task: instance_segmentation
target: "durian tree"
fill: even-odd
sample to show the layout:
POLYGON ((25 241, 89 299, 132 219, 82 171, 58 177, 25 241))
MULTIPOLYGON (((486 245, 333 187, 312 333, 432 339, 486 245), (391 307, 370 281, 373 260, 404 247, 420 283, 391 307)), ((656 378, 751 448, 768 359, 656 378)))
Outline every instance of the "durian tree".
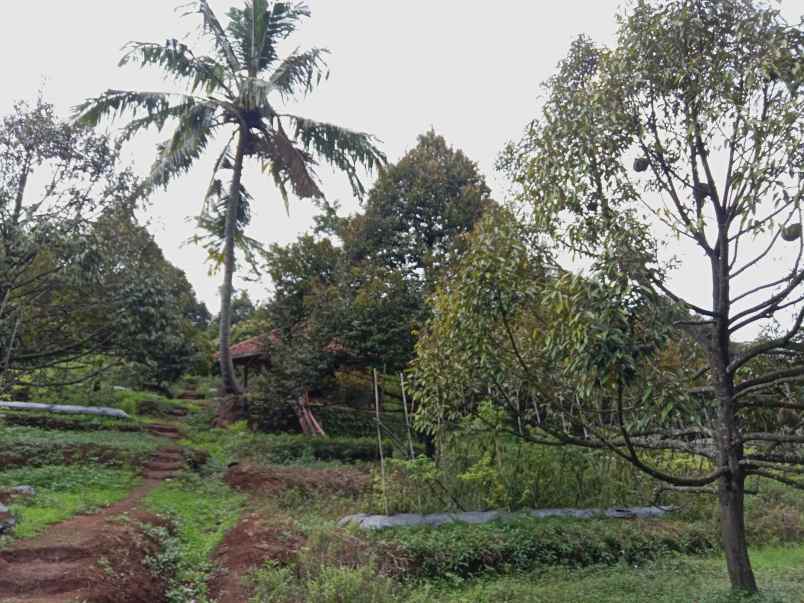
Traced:
POLYGON ((744 508, 745 482, 761 478, 804 489, 804 336, 804 244, 801 237, 804 142, 804 32, 765 3, 748 0, 638 0, 621 19, 616 46, 606 49, 581 36, 546 85, 544 106, 522 139, 505 150, 500 162, 519 188, 520 221, 510 214, 487 219, 475 233, 457 272, 435 297, 433 318, 419 343, 414 373, 420 426, 434 431, 489 402, 509 410, 516 434, 546 445, 570 445, 608 450, 673 489, 711 492, 718 498, 723 548, 733 589, 757 591, 746 545, 744 508), (672 452, 699 460, 689 472, 663 462, 672 452), (686 243, 689 254, 673 253, 686 243))

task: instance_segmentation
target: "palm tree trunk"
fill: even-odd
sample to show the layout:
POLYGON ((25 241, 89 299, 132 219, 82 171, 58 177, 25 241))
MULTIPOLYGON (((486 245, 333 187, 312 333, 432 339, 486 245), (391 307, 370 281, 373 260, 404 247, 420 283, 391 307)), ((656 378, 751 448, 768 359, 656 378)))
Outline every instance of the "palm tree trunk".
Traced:
POLYGON ((241 129, 239 133, 232 178, 225 216, 224 245, 224 279, 221 289, 221 304, 219 324, 219 362, 223 381, 224 393, 238 395, 243 391, 236 377, 230 351, 230 341, 232 310, 231 302, 233 291, 234 257, 234 240, 237 216, 240 200, 240 189, 244 156, 244 151, 247 134, 241 129))

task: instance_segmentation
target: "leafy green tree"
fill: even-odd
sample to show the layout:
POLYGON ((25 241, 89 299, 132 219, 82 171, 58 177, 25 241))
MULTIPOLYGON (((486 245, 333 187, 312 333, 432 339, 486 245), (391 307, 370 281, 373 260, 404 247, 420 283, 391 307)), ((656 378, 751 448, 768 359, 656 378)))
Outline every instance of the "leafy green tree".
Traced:
POLYGON ((435 301, 434 319, 418 348, 416 383, 422 423, 433 428, 469 411, 485 398, 509 409, 518 433, 542 443, 607 449, 672 488, 710 491, 718 497, 722 540, 731 584, 735 590, 757 590, 744 538, 745 479, 765 478, 802 488, 802 406, 796 389, 804 379, 804 350, 800 326, 804 318, 801 222, 804 98, 804 33, 766 5, 744 0, 639 0, 621 20, 616 48, 606 49, 580 37, 549 83, 543 114, 532 123, 522 141, 506 150, 501 162, 518 184, 530 219, 528 230, 510 225, 511 220, 489 221, 475 236, 470 252, 435 301), (672 289, 668 276, 674 268, 689 271, 692 264, 660 255, 661 243, 681 239, 695 245, 709 278, 698 288, 710 294, 706 303, 672 289), (700 471, 684 474, 662 462, 672 450, 701 459, 700 471), (562 269, 556 260, 568 251, 586 259, 589 268, 583 278, 562 269), (768 337, 738 345, 747 328, 769 327, 768 337), (784 270, 774 272, 770 257, 786 257, 784 270), (779 421, 782 411, 795 413, 793 420, 779 421))
POLYGON ((147 191, 129 169, 120 168, 118 146, 106 137, 59 120, 52 106, 40 98, 33 103, 19 103, 0 123, 0 350, 0 392, 25 382, 51 384, 55 368, 80 362, 101 351, 110 343, 115 331, 114 320, 126 301, 121 291, 110 289, 103 291, 98 283, 121 267, 111 255, 105 257, 95 233, 104 216, 113 211, 131 212, 147 191))
MULTIPOLYGON (((131 211, 107 211, 95 224, 87 236, 94 240, 96 252, 96 282, 89 297, 104 296, 121 301, 107 308, 114 321, 113 334, 102 349, 103 353, 120 360, 138 365, 142 384, 164 392, 167 385, 175 381, 197 362, 202 348, 200 340, 203 335, 202 325, 197 326, 192 322, 196 317, 199 304, 184 272, 169 263, 152 237, 143 226, 139 225, 131 211)), ((101 316, 98 320, 110 320, 101 316)))
POLYGON ((230 354, 232 280, 235 267, 235 241, 245 242, 243 228, 248 220, 248 194, 242 183, 243 163, 248 156, 258 160, 271 177, 287 204, 290 190, 300 198, 323 198, 314 173, 317 157, 346 173, 356 195, 364 193, 357 167, 376 168, 385 160, 371 136, 281 111, 281 102, 311 92, 327 74, 324 49, 296 51, 284 58, 278 57, 278 44, 290 36, 309 11, 303 3, 250 0, 241 8, 231 8, 225 28, 205 0, 191 2, 201 17, 205 33, 215 49, 212 56, 196 53, 179 40, 171 39, 163 44, 133 42, 120 64, 133 63, 161 68, 170 78, 187 85, 188 93, 110 90, 78 107, 81 124, 97 124, 105 117, 130 112, 133 118, 124 131, 127 137, 151 126, 161 130, 168 121, 177 123, 171 138, 161 145, 149 178, 154 185, 164 185, 188 170, 206 151, 212 140, 223 134, 225 143, 215 162, 213 178, 205 199, 211 207, 203 226, 220 239, 223 249, 219 259, 224 266, 220 318, 220 364, 226 392, 240 393, 230 354), (227 172, 231 176, 226 184, 222 178, 227 172))
POLYGON ((397 163, 387 168, 379 177, 369 193, 364 212, 346 223, 339 233, 343 239, 346 252, 354 263, 363 261, 398 271, 407 277, 422 281, 432 290, 440 274, 460 249, 460 236, 470 231, 485 209, 492 205, 490 191, 476 165, 461 151, 449 147, 444 138, 431 130, 418 138, 417 144, 397 163))
POLYGON ((417 144, 397 163, 388 167, 379 177, 369 193, 363 213, 344 219, 336 219, 325 213, 321 222, 331 228, 343 241, 343 251, 335 278, 338 294, 327 298, 339 300, 338 338, 362 365, 381 369, 402 370, 413 357, 414 333, 426 320, 428 310, 425 300, 463 251, 463 239, 486 209, 494 206, 489 190, 475 163, 462 152, 449 146, 443 137, 431 131, 418 137, 417 144))

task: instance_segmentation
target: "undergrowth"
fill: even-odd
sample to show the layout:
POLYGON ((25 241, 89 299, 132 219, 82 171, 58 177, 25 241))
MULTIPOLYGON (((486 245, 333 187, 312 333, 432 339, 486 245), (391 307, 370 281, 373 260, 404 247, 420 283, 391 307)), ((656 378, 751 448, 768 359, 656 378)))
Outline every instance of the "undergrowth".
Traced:
POLYGON ((476 580, 446 579, 419 582, 403 599, 408 603, 474 603, 478 601, 503 601, 507 603, 574 603, 580 601, 593 601, 597 603, 676 603, 692 601, 699 603, 797 603, 801 601, 801 585, 804 581, 804 547, 752 550, 752 562, 762 591, 756 596, 742 596, 731 592, 722 556, 695 557, 679 556, 666 557, 637 567, 627 563, 584 568, 540 567, 530 572, 513 576, 489 576, 476 580))
POLYGON ((140 432, 124 433, 113 431, 58 431, 32 427, 4 426, 0 425, 0 458, 4 467, 23 466, 41 466, 80 462, 85 464, 90 463, 98 463, 110 465, 121 465, 138 464, 152 454, 159 446, 164 444, 164 439, 140 432))
POLYGON ((717 548, 717 540, 713 531, 693 524, 648 521, 640 522, 612 520, 523 519, 507 522, 496 522, 480 525, 450 524, 434 529, 430 527, 400 528, 385 530, 373 536, 377 543, 394 546, 408 559, 407 578, 434 578, 453 577, 462 579, 487 574, 509 574, 527 571, 539 566, 583 567, 623 562, 633 565, 640 565, 669 553, 696 554, 709 553, 717 548))
POLYGON ((49 525, 62 521, 76 514, 88 512, 111 504, 124 498, 139 481, 139 477, 130 469, 116 469, 85 465, 60 466, 53 465, 35 468, 27 467, 0 472, 0 488, 21 485, 31 485, 37 490, 35 496, 17 496, 9 506, 18 523, 13 534, 17 538, 29 538, 39 533, 49 525))
POLYGON ((217 476, 201 477, 191 473, 185 473, 178 479, 164 482, 145 498, 145 506, 151 511, 168 519, 174 528, 170 531, 160 527, 150 529, 162 542, 161 552, 150 559, 150 568, 168 581, 167 598, 172 603, 185 603, 189 601, 200 603, 207 601, 207 581, 211 570, 210 555, 228 530, 234 526, 242 510, 245 497, 228 488, 217 476))

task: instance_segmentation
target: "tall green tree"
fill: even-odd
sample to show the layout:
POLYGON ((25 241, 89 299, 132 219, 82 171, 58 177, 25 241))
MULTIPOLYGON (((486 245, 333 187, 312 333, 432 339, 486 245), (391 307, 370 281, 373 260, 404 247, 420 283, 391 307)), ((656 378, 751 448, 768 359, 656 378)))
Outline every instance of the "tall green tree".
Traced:
POLYGON ((124 314, 125 296, 119 288, 105 286, 126 264, 119 236, 115 246, 104 244, 117 236, 99 237, 105 217, 112 213, 132 213, 148 191, 130 170, 120 166, 120 147, 107 137, 59 119, 52 106, 41 98, 31 103, 17 103, 11 113, 0 120, 0 351, 0 392, 30 381, 35 372, 37 384, 52 385, 54 369, 72 365, 109 348, 115 334, 115 319, 124 314))
POLYGON ((421 419, 432 427, 490 397, 521 419, 524 436, 546 443, 605 448, 674 488, 707 490, 718 496, 723 547, 732 586, 737 590, 757 591, 746 545, 744 511, 745 479, 765 478, 804 489, 804 438, 800 430, 804 416, 798 388, 804 381, 804 282, 801 202, 804 184, 804 32, 766 4, 749 0, 639 0, 621 20, 616 48, 606 49, 580 37, 548 83, 545 107, 521 140, 506 151, 501 162, 521 188, 521 199, 531 220, 528 234, 491 223, 477 233, 472 252, 438 298, 429 336, 419 344, 418 395, 426 410, 421 419), (662 464, 662 449, 701 457, 702 471, 685 474, 662 464), (680 292, 668 279, 675 269, 690 276, 703 265, 707 277, 692 291, 680 292), (556 260, 569 251, 585 259, 589 268, 584 278, 561 269, 556 260), (697 249, 697 258, 665 257, 659 250, 681 238, 697 249), (741 344, 759 327, 769 329, 766 337, 741 344), (796 415, 792 421, 778 419, 784 412, 796 415), (771 258, 786 263, 777 271, 771 258))
POLYGON ((132 119, 124 130, 127 137, 152 126, 160 130, 169 122, 176 126, 171 137, 160 146, 149 178, 154 185, 165 185, 188 170, 207 150, 213 140, 223 136, 224 147, 215 161, 212 180, 206 195, 214 220, 210 223, 222 242, 223 281, 222 285, 219 338, 221 371, 226 392, 240 393, 230 354, 232 280, 235 269, 235 241, 244 236, 242 229, 248 219, 248 194, 241 180, 245 158, 255 158, 272 179, 287 205, 290 192, 301 198, 323 198, 314 170, 318 158, 346 173, 356 196, 365 193, 358 174, 360 165, 368 169, 379 167, 385 160, 371 136, 282 111, 281 104, 288 99, 311 92, 328 74, 325 61, 327 50, 319 48, 294 52, 281 59, 277 45, 291 35, 310 12, 303 3, 251 0, 229 11, 225 27, 205 0, 190 3, 201 18, 203 30, 215 50, 211 56, 194 52, 177 38, 161 44, 133 42, 121 62, 162 69, 168 77, 186 86, 185 92, 155 92, 111 90, 82 104, 77 110, 81 123, 97 125, 105 117, 129 113, 132 119), (228 184, 222 177, 229 173, 228 184))
POLYGON ((444 269, 458 256, 461 248, 461 235, 468 233, 485 210, 493 205, 488 187, 476 164, 460 150, 449 146, 443 137, 431 130, 419 137, 415 146, 380 175, 368 195, 364 212, 344 224, 339 233, 343 239, 346 252, 352 262, 363 261, 397 271, 408 279, 419 281, 428 291, 432 291, 444 269))

